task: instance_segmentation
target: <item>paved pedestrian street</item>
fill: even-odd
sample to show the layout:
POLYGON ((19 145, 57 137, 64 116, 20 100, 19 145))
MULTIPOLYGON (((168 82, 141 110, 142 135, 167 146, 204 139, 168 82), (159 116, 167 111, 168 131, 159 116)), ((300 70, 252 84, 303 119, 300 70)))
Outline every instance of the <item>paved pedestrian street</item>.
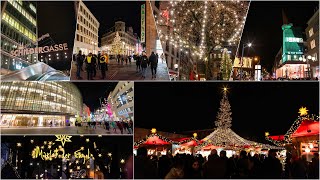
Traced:
MULTIPOLYGON (((13 127, 7 128, 1 128, 1 134, 7 134, 5 135, 14 134, 63 134, 102 134, 100 135, 107 134, 121 134, 120 130, 118 129, 117 128, 115 132, 112 128, 110 131, 106 130, 99 126, 96 126, 96 129, 94 129, 86 127, 66 126, 67 127, 25 127, 11 128, 13 127)), ((124 130, 123 134, 129 134, 128 130, 124 130)))
MULTIPOLYGON (((146 80, 169 81, 169 76, 167 67, 166 63, 162 63, 161 59, 159 57, 159 61, 157 69, 157 74, 155 79, 152 78, 151 68, 147 66, 146 78, 143 78, 141 72, 137 72, 136 69, 136 63, 134 60, 130 65, 129 61, 126 65, 125 61, 123 65, 117 63, 116 59, 111 59, 109 64, 108 65, 108 71, 106 72, 106 76, 107 76, 105 80, 146 80)), ((76 76, 76 66, 75 62, 72 62, 71 75, 71 80, 87 80, 87 74, 85 71, 85 66, 84 64, 83 68, 84 71, 81 71, 81 75, 82 79, 77 79, 76 76)), ((92 80, 103 80, 101 75, 101 71, 97 68, 96 76, 92 78, 94 79, 92 80)))

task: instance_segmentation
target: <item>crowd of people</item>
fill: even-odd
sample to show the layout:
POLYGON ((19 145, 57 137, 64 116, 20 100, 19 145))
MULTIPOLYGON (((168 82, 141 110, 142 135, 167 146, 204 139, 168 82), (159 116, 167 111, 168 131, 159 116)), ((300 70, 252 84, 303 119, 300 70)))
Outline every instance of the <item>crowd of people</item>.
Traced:
POLYGON ((134 173, 135 178, 140 179, 198 179, 202 178, 207 179, 248 179, 255 178, 253 179, 265 178, 269 179, 294 178, 300 178, 319 179, 319 155, 315 153, 311 163, 306 161, 305 156, 299 157, 296 155, 290 155, 288 152, 284 169, 281 162, 276 156, 276 150, 269 150, 268 156, 256 154, 252 156, 245 151, 241 151, 239 156, 235 155, 229 158, 226 155, 226 151, 220 151, 219 156, 216 150, 212 150, 210 155, 206 158, 200 155, 194 156, 190 154, 176 154, 174 157, 170 154, 159 156, 156 155, 148 156, 146 148, 140 147, 137 151, 137 155, 134 160, 135 166, 134 173))
MULTIPOLYGON (((84 71, 83 67, 85 64, 85 70, 87 74, 87 80, 91 80, 97 76, 97 70, 101 70, 101 79, 106 79, 106 73, 108 70, 108 65, 111 59, 109 55, 103 51, 101 53, 95 54, 89 53, 88 55, 84 55, 81 50, 73 57, 76 63, 77 69, 76 75, 78 79, 84 79, 81 76, 81 71, 84 71)), ((152 52, 148 58, 145 51, 140 55, 136 54, 128 56, 129 55, 122 55, 118 54, 114 57, 118 65, 131 64, 134 60, 136 64, 136 69, 137 73, 141 73, 142 78, 146 78, 146 73, 147 67, 151 66, 150 67, 152 75, 152 79, 156 79, 157 70, 159 55, 156 53, 152 52)), ((161 57, 164 62, 164 56, 162 53, 161 57)))
POLYGON ((133 121, 131 120, 127 120, 129 121, 100 121, 102 122, 92 121, 88 122, 76 123, 76 126, 83 126, 87 128, 94 129, 98 128, 97 127, 97 126, 106 130, 110 132, 111 133, 117 133, 119 130, 121 134, 127 133, 128 134, 132 134, 133 132, 133 121))

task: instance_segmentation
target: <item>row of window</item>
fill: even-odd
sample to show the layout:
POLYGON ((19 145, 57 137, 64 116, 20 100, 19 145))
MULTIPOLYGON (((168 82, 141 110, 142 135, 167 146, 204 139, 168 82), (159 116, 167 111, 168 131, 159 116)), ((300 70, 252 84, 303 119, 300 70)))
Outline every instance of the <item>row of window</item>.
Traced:
POLYGON ((35 18, 34 18, 27 12, 23 9, 22 5, 22 1, 21 3, 21 4, 20 4, 13 0, 8 0, 9 3, 13 5, 14 8, 15 6, 15 10, 16 9, 25 17, 35 26, 37 26, 37 22, 36 22, 35 18))
POLYGON ((98 27, 91 24, 93 22, 87 21, 80 13, 78 17, 78 22, 80 22, 86 26, 87 26, 87 29, 90 29, 95 32, 98 32, 98 28, 95 27, 98 27))
POLYGON ((98 36, 93 33, 84 27, 79 24, 77 24, 77 30, 81 32, 82 33, 83 33, 88 36, 89 36, 93 39, 98 40, 98 36))
POLYGON ((36 38, 36 34, 35 34, 31 31, 23 26, 21 23, 16 20, 10 15, 5 12, 2 17, 2 20, 9 24, 9 25, 13 27, 21 33, 33 41, 36 41, 37 37, 36 38))
POLYGON ((1 84, 1 99, 2 109, 15 110, 26 110, 37 111, 54 112, 76 114, 81 110, 82 105, 80 92, 76 88, 73 84, 69 83, 45 82, 47 83, 39 82, 5 82, 1 84), (63 87, 57 85, 63 85, 63 87))
POLYGON ((81 11, 88 20, 89 18, 89 22, 90 20, 93 24, 95 28, 96 26, 97 28, 98 24, 95 19, 91 16, 91 14, 87 12, 85 8, 80 4, 80 13, 81 11))
POLYGON ((96 42, 96 40, 93 40, 86 37, 82 36, 78 34, 76 36, 76 40, 80 42, 82 42, 87 44, 91 44, 95 46, 97 46, 97 44, 92 44, 92 41, 96 42))

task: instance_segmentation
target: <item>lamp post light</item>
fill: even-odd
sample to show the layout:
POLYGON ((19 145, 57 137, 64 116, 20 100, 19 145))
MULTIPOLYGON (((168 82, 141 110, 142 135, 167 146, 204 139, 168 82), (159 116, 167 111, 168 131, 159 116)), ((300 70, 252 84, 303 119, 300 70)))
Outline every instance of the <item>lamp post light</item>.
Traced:
POLYGON ((251 47, 252 45, 252 43, 247 43, 249 44, 243 44, 242 51, 241 61, 240 76, 240 80, 242 80, 242 73, 243 63, 243 59, 244 49, 247 47, 251 47))
POLYGON ((179 69, 178 71, 179 65, 178 64, 174 64, 174 67, 177 73, 177 79, 179 76, 179 69))

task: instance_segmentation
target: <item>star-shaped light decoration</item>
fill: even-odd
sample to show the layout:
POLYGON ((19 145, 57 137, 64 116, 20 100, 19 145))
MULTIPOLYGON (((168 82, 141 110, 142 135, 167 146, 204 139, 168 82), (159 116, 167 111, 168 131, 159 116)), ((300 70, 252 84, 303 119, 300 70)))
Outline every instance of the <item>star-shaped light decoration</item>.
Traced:
POLYGON ((57 139, 54 141, 61 141, 63 147, 65 146, 63 145, 67 142, 73 142, 69 139, 73 136, 63 135, 56 135, 57 139))
POLYGON ((108 153, 108 156, 111 157, 112 155, 112 153, 108 153))
POLYGON ((123 159, 121 159, 120 163, 124 164, 125 162, 125 160, 123 159))
POLYGON ((84 150, 84 147, 82 145, 81 150, 84 150))
POLYGON ((102 157, 102 154, 100 154, 97 156, 102 157))
POLYGON ((300 116, 303 116, 308 114, 308 111, 306 107, 302 107, 300 108, 298 114, 299 112, 300 116))
POLYGON ((21 143, 17 143, 17 147, 21 147, 23 145, 21 143))
POLYGON ((34 140, 32 139, 31 138, 30 143, 34 143, 34 140))

